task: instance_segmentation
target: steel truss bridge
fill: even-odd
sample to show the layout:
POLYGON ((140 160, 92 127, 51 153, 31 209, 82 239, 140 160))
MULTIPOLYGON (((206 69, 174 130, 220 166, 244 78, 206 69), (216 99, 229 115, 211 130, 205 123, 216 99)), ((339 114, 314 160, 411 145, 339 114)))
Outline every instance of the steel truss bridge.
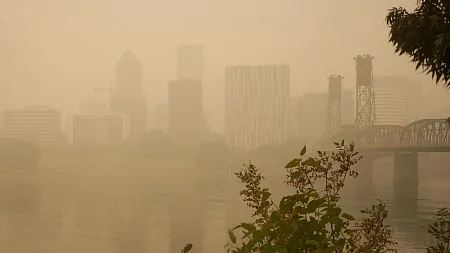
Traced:
POLYGON ((424 152, 450 152, 450 126, 447 119, 423 119, 411 123, 406 126, 390 125, 377 125, 357 132, 349 130, 343 130, 337 134, 320 141, 317 146, 330 148, 331 143, 343 140, 350 141, 354 141, 358 149, 364 149, 384 151, 401 151, 424 152))

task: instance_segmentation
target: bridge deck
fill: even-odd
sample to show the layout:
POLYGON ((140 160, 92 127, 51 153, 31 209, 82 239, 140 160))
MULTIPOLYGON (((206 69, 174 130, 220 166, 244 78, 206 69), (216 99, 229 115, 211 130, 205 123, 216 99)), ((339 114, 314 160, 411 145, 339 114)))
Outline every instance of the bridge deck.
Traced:
POLYGON ((428 147, 424 146, 412 146, 410 147, 364 147, 358 148, 358 150, 365 151, 370 151, 382 153, 385 152, 393 153, 391 152, 408 152, 429 153, 435 153, 450 152, 450 146, 432 146, 428 147))
POLYGON ((404 127, 395 125, 376 125, 372 127, 358 131, 345 129, 336 135, 329 137, 319 142, 328 148, 334 142, 339 142, 343 139, 347 141, 354 140, 358 149, 369 150, 379 152, 450 152, 450 123, 445 119, 423 119, 412 123, 404 127))

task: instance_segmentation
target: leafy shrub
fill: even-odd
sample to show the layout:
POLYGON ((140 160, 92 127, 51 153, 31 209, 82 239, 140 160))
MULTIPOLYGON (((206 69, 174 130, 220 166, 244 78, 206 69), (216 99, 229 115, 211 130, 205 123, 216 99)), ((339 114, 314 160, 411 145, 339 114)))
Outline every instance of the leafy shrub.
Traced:
MULTIPOLYGON (((387 216, 385 205, 381 202, 368 209, 362 211, 364 217, 358 221, 351 215, 344 212, 339 205, 340 198, 340 192, 344 186, 345 180, 349 177, 355 178, 359 174, 351 168, 362 158, 355 150, 355 144, 346 145, 342 143, 335 143, 338 151, 329 154, 319 151, 317 157, 305 158, 306 146, 302 150, 299 157, 292 160, 286 165, 287 175, 285 183, 295 189, 294 194, 283 197, 278 204, 273 201, 269 189, 261 187, 261 182, 265 179, 253 164, 246 165, 236 176, 241 180, 245 187, 240 193, 247 205, 254 210, 252 215, 254 222, 242 223, 229 231, 229 243, 225 246, 231 253, 268 252, 278 252, 282 253, 303 252, 397 252, 394 247, 396 243, 392 240, 392 231, 384 222, 387 216), (235 231, 240 231, 243 235, 238 242, 235 231)), ((192 245, 188 244, 182 251, 183 253, 192 251, 192 245)))
POLYGON ((450 209, 446 208, 440 208, 437 213, 435 220, 429 227, 428 230, 429 234, 433 236, 435 240, 435 244, 427 248, 427 253, 450 253, 450 209))

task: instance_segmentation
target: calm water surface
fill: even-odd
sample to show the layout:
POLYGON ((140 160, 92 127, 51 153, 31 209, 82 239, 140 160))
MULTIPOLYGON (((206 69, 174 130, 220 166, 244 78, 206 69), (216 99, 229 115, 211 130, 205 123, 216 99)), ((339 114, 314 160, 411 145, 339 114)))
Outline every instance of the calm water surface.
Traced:
MULTIPOLYGON (((222 247, 226 242, 226 228, 248 217, 248 211, 236 195, 237 188, 229 189, 227 175, 221 175, 222 179, 199 179, 193 176, 158 172, 134 172, 115 169, 99 169, 83 170, 53 168, 55 169, 41 169, 34 173, 2 171, 0 182, 0 246, 2 252, 15 253, 110 253, 179 252, 185 243, 192 242, 206 252, 224 252, 222 247)), ((450 174, 446 169, 450 165, 450 161, 429 159, 420 163, 419 214, 417 218, 393 218, 389 220, 395 231, 396 238, 400 241, 400 252, 421 251, 429 241, 426 231, 421 225, 426 225, 439 206, 449 206, 450 174)), ((390 207, 392 196, 392 162, 386 161, 377 164, 374 173, 374 190, 373 199, 379 198, 385 200, 390 207)), ((344 204, 349 211, 354 213, 373 202, 373 200, 356 201, 350 193, 344 204)), ((283 190, 277 190, 276 194, 281 195, 283 190)))

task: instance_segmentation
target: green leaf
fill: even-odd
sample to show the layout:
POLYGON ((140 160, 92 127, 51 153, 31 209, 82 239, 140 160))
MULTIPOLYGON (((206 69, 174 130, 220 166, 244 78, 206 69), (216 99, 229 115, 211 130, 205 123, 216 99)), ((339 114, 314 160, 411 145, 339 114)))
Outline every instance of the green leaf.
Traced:
POLYGON ((281 211, 289 211, 293 208, 296 203, 291 199, 286 197, 282 197, 284 198, 280 201, 280 205, 279 207, 281 211))
POLYGON ((329 245, 329 247, 325 249, 325 253, 332 253, 336 251, 336 252, 340 252, 336 250, 336 246, 331 245, 330 247, 329 245))
POLYGON ((308 203, 308 204, 307 208, 309 213, 314 213, 318 208, 324 201, 321 199, 315 199, 308 203))
POLYGON ((353 216, 347 213, 343 213, 342 216, 344 218, 350 221, 354 221, 355 219, 353 216))
POLYGON ((307 203, 309 201, 310 197, 309 195, 302 193, 297 194, 293 195, 293 199, 297 202, 303 203, 307 203))
POLYGON ((253 224, 249 223, 242 223, 240 224, 241 228, 244 228, 242 229, 246 230, 251 233, 255 233, 256 232, 256 228, 253 224))
POLYGON ((301 151, 300 154, 300 156, 303 156, 306 152, 306 144, 301 151))
POLYGON ((270 220, 273 221, 279 221, 280 219, 280 215, 278 211, 273 211, 270 216, 270 220))
POLYGON ((229 238, 233 244, 236 244, 236 236, 234 234, 233 230, 229 229, 228 232, 229 238))
POLYGON ((293 219, 292 218, 291 225, 292 229, 295 231, 299 230, 298 229, 298 224, 297 220, 293 219))
POLYGON ((267 192, 263 192, 262 195, 262 200, 264 201, 270 198, 271 194, 272 193, 265 191, 267 192))
POLYGON ((320 246, 318 242, 314 240, 308 240, 307 239, 306 244, 318 247, 320 246))
POLYGON ((263 246, 262 253, 273 253, 273 249, 271 244, 270 243, 269 241, 268 243, 267 243, 263 246))
POLYGON ((317 166, 317 163, 314 158, 308 158, 308 159, 302 162, 302 166, 303 165, 314 167, 317 166))
POLYGON ((335 216, 334 216, 330 218, 330 222, 333 224, 337 224, 341 222, 341 219, 339 217, 335 216))
POLYGON ((300 164, 300 160, 299 159, 295 159, 291 161, 284 167, 287 168, 292 168, 296 167, 300 164))
POLYGON ((342 227, 342 221, 338 216, 334 216, 330 218, 330 222, 335 225, 335 232, 339 233, 341 231, 342 227))
POLYGON ((290 178, 298 178, 302 173, 303 172, 299 170, 295 170, 295 171, 289 173, 290 178))
POLYGON ((296 205, 295 210, 296 213, 301 215, 308 214, 308 212, 307 208, 306 208, 302 206, 297 206, 296 205))
POLYGON ((280 253, 288 253, 288 251, 283 246, 277 245, 274 247, 275 251, 275 252, 280 253))
POLYGON ((190 252, 193 247, 193 245, 191 244, 186 244, 182 251, 180 252, 182 253, 186 253, 190 252))
POLYGON ((327 209, 327 213, 331 216, 337 216, 341 215, 342 209, 339 207, 331 207, 327 209))

